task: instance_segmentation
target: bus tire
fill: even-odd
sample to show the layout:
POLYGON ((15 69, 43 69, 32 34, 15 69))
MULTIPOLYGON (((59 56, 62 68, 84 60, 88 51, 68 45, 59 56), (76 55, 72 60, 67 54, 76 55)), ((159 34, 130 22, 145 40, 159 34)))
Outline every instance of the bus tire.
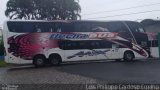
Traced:
POLYGON ((43 55, 37 55, 33 57, 33 63, 35 66, 36 67, 41 67, 45 66, 46 62, 46 57, 43 55))
POLYGON ((117 59, 114 61, 118 62, 121 62, 121 59, 117 59))
POLYGON ((59 66, 62 62, 61 56, 57 54, 53 54, 49 56, 49 60, 51 65, 55 66, 59 66))
POLYGON ((131 51, 126 51, 124 54, 124 58, 123 56, 124 61, 130 62, 133 61, 134 57, 134 53, 131 51))

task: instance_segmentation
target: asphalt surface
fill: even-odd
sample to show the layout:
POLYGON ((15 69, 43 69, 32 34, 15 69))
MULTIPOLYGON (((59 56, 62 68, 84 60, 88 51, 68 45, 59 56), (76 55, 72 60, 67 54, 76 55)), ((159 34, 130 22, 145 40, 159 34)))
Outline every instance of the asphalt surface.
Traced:
POLYGON ((35 68, 32 66, 18 67, 14 67, 0 68, 0 83, 3 84, 52 84, 88 84, 99 83, 118 84, 160 84, 160 60, 150 60, 146 61, 142 60, 144 61, 126 62, 98 62, 86 63, 80 64, 82 63, 72 64, 64 64, 58 67, 52 67, 50 66, 42 68, 35 68))
POLYGON ((2 68, 0 69, 1 73, 0 71, 0 84, 84 84, 88 83, 93 84, 91 83, 96 83, 96 80, 88 77, 84 77, 79 75, 76 75, 60 71, 57 70, 56 67, 50 67, 38 68, 34 68, 33 66, 30 66, 26 67, 18 67, 2 68))
POLYGON ((102 82, 102 83, 117 84, 160 84, 160 60, 153 61, 155 60, 146 61, 142 60, 144 61, 126 62, 110 62, 96 63, 80 64, 74 65, 69 65, 58 67, 57 70, 67 72, 65 73, 69 73, 83 76, 93 78, 102 82))

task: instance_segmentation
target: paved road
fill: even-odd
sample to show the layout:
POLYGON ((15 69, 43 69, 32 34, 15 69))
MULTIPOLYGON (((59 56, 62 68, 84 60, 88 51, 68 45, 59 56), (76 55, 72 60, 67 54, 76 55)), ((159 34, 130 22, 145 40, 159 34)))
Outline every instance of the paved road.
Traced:
POLYGON ((13 69, 5 68, 0 68, 0 83, 27 84, 42 84, 46 83, 53 84, 77 84, 96 83, 118 83, 129 84, 127 83, 134 84, 160 84, 160 61, 156 61, 152 60, 154 61, 145 61, 125 62, 111 62, 95 63, 75 64, 66 64, 59 67, 50 67, 40 68, 36 69, 31 66, 32 67, 18 68, 11 68, 13 69))
POLYGON ((1 68, 0 71, 0 84, 84 84, 88 83, 93 84, 91 83, 96 83, 97 81, 98 80, 87 77, 79 76, 81 75, 72 74, 57 70, 55 67, 51 67, 37 68, 32 67, 34 66, 31 66, 27 67, 20 67, 12 68, 14 67, 8 68, 1 68))
POLYGON ((101 81, 107 83, 121 83, 126 84, 130 83, 135 84, 160 84, 160 61, 137 61, 133 62, 114 62, 96 63, 84 64, 72 65, 68 65, 60 67, 57 68, 57 70, 66 72, 67 73, 75 74, 84 76, 93 78, 101 81))

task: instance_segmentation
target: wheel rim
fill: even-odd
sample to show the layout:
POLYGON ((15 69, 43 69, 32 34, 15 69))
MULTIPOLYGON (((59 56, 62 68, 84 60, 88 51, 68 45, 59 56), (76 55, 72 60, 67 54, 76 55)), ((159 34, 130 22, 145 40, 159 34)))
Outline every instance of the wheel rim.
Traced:
POLYGON ((43 59, 40 59, 40 58, 36 60, 37 65, 43 65, 43 59))
POLYGON ((126 54, 127 61, 128 60, 132 60, 132 55, 130 54, 126 54))

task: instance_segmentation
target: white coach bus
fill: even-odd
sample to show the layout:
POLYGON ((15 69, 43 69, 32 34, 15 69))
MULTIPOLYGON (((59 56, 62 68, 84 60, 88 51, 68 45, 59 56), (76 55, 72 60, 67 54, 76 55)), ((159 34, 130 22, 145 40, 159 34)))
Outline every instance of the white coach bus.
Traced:
POLYGON ((147 35, 144 30, 139 23, 131 21, 110 21, 106 22, 98 21, 18 21, 5 21, 3 29, 4 43, 6 53, 5 60, 8 63, 23 64, 27 64, 32 63, 36 66, 43 66, 47 64, 58 65, 64 62, 70 61, 95 60, 118 60, 131 61, 135 59, 146 58, 150 55, 147 51, 147 42, 148 40, 147 35))

